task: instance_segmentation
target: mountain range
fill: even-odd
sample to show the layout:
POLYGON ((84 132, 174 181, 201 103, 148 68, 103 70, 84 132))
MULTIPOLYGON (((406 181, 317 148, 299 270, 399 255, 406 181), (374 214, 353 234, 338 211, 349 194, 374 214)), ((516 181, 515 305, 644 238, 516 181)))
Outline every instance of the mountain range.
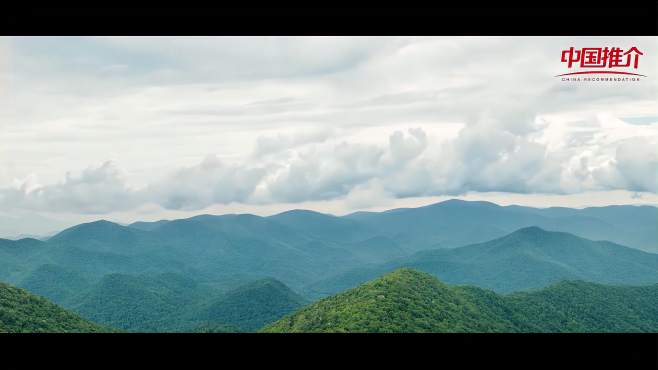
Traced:
POLYGON ((623 246, 606 241, 591 241, 568 233, 547 231, 535 226, 524 228, 494 240, 451 249, 437 249, 418 252, 408 257, 395 259, 385 263, 359 267, 305 287, 307 294, 316 297, 328 295, 347 289, 400 267, 408 267, 430 273, 443 281, 453 284, 470 284, 504 293, 535 288, 540 288, 562 280, 580 280, 612 284, 640 285, 658 283, 658 255, 623 246))
POLYGON ((359 212, 340 217, 304 210, 293 210, 267 217, 246 214, 202 215, 185 219, 135 223, 123 225, 103 220, 81 224, 64 230, 45 240, 28 238, 17 240, 0 239, 0 280, 26 289, 96 322, 129 331, 253 331, 314 300, 346 290, 401 267, 408 267, 427 272, 449 284, 468 284, 504 293, 545 287, 563 280, 580 280, 606 284, 644 285, 658 283, 658 255, 649 252, 658 250, 658 208, 650 206, 614 206, 579 209, 500 206, 492 203, 452 200, 418 208, 397 209, 381 212, 359 212))
POLYGON ((294 288, 301 288, 313 281, 369 264, 377 264, 425 250, 458 247, 469 244, 484 242, 501 237, 524 227, 535 226, 552 231, 562 231, 593 240, 606 240, 637 249, 655 252, 658 248, 658 208, 649 206, 616 206, 579 209, 559 208, 540 209, 516 206, 499 206, 492 203, 451 200, 419 208, 399 209, 376 213, 360 212, 341 217, 301 210, 294 210, 267 217, 248 215, 204 215, 171 221, 139 222, 126 226, 102 220, 78 225, 65 230, 44 241, 29 238, 16 241, 0 239, 0 280, 16 284, 42 264, 59 265, 97 279, 108 273, 124 273, 128 274, 173 272, 195 276, 197 280, 219 281, 240 276, 246 279, 273 277, 294 288))
POLYGON ((486 241, 499 237, 524 227, 537 226, 550 231, 563 231, 594 240, 605 240, 647 251, 658 252, 658 208, 651 206, 612 206, 577 209, 561 207, 537 208, 513 205, 509 206, 501 206, 490 202, 478 201, 466 201, 454 199, 422 207, 395 209, 383 212, 358 212, 344 217, 348 219, 358 221, 363 225, 376 229, 380 233, 408 246, 415 250, 454 247, 486 241))

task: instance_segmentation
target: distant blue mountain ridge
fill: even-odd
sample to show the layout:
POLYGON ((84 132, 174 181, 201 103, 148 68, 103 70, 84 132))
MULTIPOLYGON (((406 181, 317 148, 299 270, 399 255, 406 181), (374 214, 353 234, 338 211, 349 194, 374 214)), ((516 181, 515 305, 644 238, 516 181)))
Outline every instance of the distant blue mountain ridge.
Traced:
MULTIPOLYGON (((161 282, 162 273, 193 281, 199 288, 192 296, 219 295, 253 282, 272 279, 311 300, 350 288, 399 267, 408 267, 427 272, 450 284, 470 284, 504 293, 544 287, 563 279, 576 279, 609 284, 648 284, 658 282, 658 255, 651 253, 658 251, 658 208, 651 206, 614 206, 577 209, 558 207, 544 209, 519 206, 500 206, 493 203, 451 200, 422 207, 398 209, 381 212, 359 212, 340 217, 307 210, 292 210, 267 217, 246 214, 202 215, 184 219, 138 222, 126 226, 103 220, 77 225, 60 232, 45 241, 34 239, 0 240, 0 281, 24 287, 70 309, 83 308, 83 317, 107 317, 110 323, 118 319, 95 311, 104 305, 85 302, 85 298, 99 300, 94 291, 109 276, 141 277, 147 284, 111 285, 132 287, 131 297, 140 297, 151 302, 170 302, 172 291, 169 284, 161 287, 151 281, 161 282)), ((219 308, 214 308, 217 317, 237 317, 219 308)), ((185 318, 173 304, 171 317, 185 318)), ((263 285, 268 289, 284 292, 276 283, 263 285)), ((253 328, 253 324, 240 317, 242 327, 253 328)), ((255 314, 261 321, 272 316, 263 312, 255 314)), ((296 303, 297 298, 280 298, 296 303)))

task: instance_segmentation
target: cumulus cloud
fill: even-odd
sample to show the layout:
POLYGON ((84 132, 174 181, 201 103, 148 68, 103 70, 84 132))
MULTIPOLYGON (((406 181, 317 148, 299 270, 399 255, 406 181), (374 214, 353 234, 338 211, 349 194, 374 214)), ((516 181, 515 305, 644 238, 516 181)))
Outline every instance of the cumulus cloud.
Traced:
POLYGON ((297 202, 313 199, 318 200, 330 199, 343 195, 356 185, 380 173, 381 159, 385 151, 377 146, 357 143, 342 142, 324 146, 306 148, 297 152, 294 156, 285 162, 278 162, 270 174, 264 181, 255 197, 257 201, 272 202, 280 201, 297 202))
POLYGON ((39 210, 56 210, 64 212, 91 213, 106 213, 118 210, 131 209, 140 203, 136 192, 128 188, 119 170, 113 163, 108 161, 99 166, 86 168, 78 175, 66 173, 64 181, 51 185, 40 185, 36 183, 35 177, 31 176, 23 181, 19 181, 14 187, 0 191, 0 204, 7 208, 13 208, 39 210))
POLYGON ((621 142, 616 148, 614 157, 608 160, 606 164, 597 170, 593 174, 602 186, 616 188, 623 188, 631 191, 658 192, 658 152, 655 150, 658 145, 658 141, 653 138, 635 137, 621 142))
MULTIPOLYGON (((290 155, 272 157, 264 161, 263 156, 249 157, 235 163, 224 161, 214 155, 207 156, 199 165, 180 168, 141 189, 132 189, 127 186, 121 173, 112 162, 85 169, 78 175, 66 174, 64 181, 53 185, 41 185, 33 175, 0 192, 4 206, 31 209, 57 209, 87 213, 101 213, 136 207, 145 203, 155 203, 167 209, 196 210, 215 204, 297 202, 334 199, 344 197, 353 205, 369 203, 364 199, 370 196, 378 199, 466 193, 470 191, 526 193, 572 193, 589 190, 614 189, 655 192, 657 183, 658 154, 654 151, 657 135, 637 136, 605 144, 584 142, 567 150, 550 150, 545 131, 565 129, 537 119, 527 121, 527 129, 493 118, 486 118, 464 127, 453 141, 433 142, 425 130, 418 128, 391 132, 387 142, 380 145, 346 141, 332 141, 324 134, 280 136, 269 144, 257 140, 256 151, 273 152, 286 147, 290 155), (310 141, 318 143, 310 146, 296 146, 310 141)), ((617 130, 624 122, 616 120, 616 124, 594 122, 592 126, 600 133, 617 130)), ((576 121, 576 128, 583 126, 576 121)))
POLYGON ((392 200, 395 198, 395 195, 389 192, 384 185, 379 179, 372 179, 365 183, 357 185, 350 190, 345 197, 345 200, 348 207, 352 209, 366 209, 375 206, 387 206, 393 204, 392 200))
MULTIPOLYGON (((494 192, 567 194, 585 191, 622 189, 641 192, 656 192, 657 181, 658 155, 655 150, 658 134, 646 135, 646 131, 624 139, 605 143, 584 141, 578 146, 572 145, 566 150, 551 147, 549 138, 556 135, 552 130, 568 131, 568 126, 550 123, 539 118, 529 120, 524 130, 517 123, 510 124, 496 117, 481 119, 464 127, 454 139, 440 142, 421 128, 394 131, 380 144, 360 142, 356 139, 330 140, 324 135, 277 136, 282 140, 264 144, 263 139, 256 142, 256 151, 271 153, 286 148, 287 155, 251 156, 235 161, 223 160, 211 154, 198 164, 178 169, 140 189, 128 188, 122 174, 112 162, 85 169, 78 175, 67 174, 64 181, 53 185, 40 185, 34 175, 16 182, 12 188, 0 191, 0 201, 4 206, 28 209, 55 209, 85 213, 102 213, 133 208, 146 204, 157 204, 166 209, 179 210, 198 210, 217 204, 241 203, 264 204, 330 200, 342 198, 352 207, 369 207, 396 198, 466 194, 470 192, 494 192), (310 142, 314 145, 295 145, 310 142)), ((586 125, 601 134, 618 130, 627 124, 622 121, 595 121, 586 125)), ((584 125, 580 122, 574 122, 575 132, 584 125)))
POLYGON ((246 201, 258 183, 265 174, 265 168, 250 168, 228 164, 223 162, 214 155, 209 155, 198 165, 179 169, 160 181, 148 187, 142 191, 145 200, 150 200, 168 209, 177 209, 188 210, 201 209, 213 204, 217 204, 246 201))
POLYGON ((389 139, 389 146, 392 159, 397 163, 404 163, 420 155, 425 149, 427 145, 427 135, 421 128, 413 128, 408 131, 409 135, 405 136, 401 131, 397 131, 392 134, 389 139))

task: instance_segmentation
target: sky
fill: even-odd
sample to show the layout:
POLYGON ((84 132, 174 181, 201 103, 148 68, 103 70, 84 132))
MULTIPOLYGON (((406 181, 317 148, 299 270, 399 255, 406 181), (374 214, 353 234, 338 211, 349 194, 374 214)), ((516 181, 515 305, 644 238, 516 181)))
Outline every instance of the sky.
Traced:
POLYGON ((106 219, 121 223, 187 217, 198 214, 250 213, 266 215, 300 207, 340 215, 356 211, 418 206, 453 198, 542 207, 555 206, 581 207, 614 204, 658 204, 658 83, 657 37, 2 37, 0 43, 0 237, 48 234, 79 222, 106 219), (563 81, 555 75, 572 71, 560 61, 561 51, 570 47, 636 47, 643 52, 636 72, 647 76, 631 82, 563 81))

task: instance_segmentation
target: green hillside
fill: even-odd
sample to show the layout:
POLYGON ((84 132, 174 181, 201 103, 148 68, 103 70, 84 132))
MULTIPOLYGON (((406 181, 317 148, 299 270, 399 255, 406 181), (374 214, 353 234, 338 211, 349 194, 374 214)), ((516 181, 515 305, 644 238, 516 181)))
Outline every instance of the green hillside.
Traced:
POLYGON ((111 330, 86 320, 50 302, 44 298, 33 295, 22 289, 16 288, 0 282, 0 333, 35 333, 58 332, 106 332, 111 330))
POLYGON ((72 308, 84 317, 96 322, 130 331, 145 332, 180 331, 195 325, 184 317, 189 312, 198 308, 201 302, 206 301, 206 296, 214 293, 209 290, 205 289, 192 280, 176 274, 162 274, 153 276, 141 275, 137 276, 120 274, 111 274, 106 276, 86 294, 79 297, 79 301, 72 304, 72 308))
POLYGON ((45 264, 40 266, 18 284, 22 288, 26 289, 31 292, 47 298, 58 304, 65 305, 67 301, 71 299, 80 293, 85 291, 90 287, 90 283, 86 280, 84 276, 76 272, 68 270, 58 265, 50 264, 45 264))
POLYGON ((104 277, 85 294, 79 296, 76 301, 70 303, 71 308, 92 321, 135 332, 233 332, 254 331, 266 324, 270 323, 299 308, 308 302, 280 282, 274 279, 265 279, 249 282, 224 292, 210 285, 200 283, 178 274, 167 273, 154 275, 137 275, 111 274, 104 277))
POLYGON ((525 292, 515 293, 505 298, 511 309, 522 313, 524 321, 532 332, 535 327, 539 331, 560 332, 658 332, 658 285, 638 286, 611 286, 579 281, 565 281, 535 292, 525 292))
POLYGON ((213 303, 197 317, 212 322, 224 323, 243 331, 254 331, 303 306, 307 301, 279 281, 272 279, 263 279, 239 287, 227 293, 213 303))
POLYGON ((563 282, 541 290, 514 294, 506 296, 478 288, 466 286, 447 286, 428 274, 409 269, 398 269, 379 278, 342 293, 323 299, 296 312, 262 329, 265 332, 654 332, 658 330, 658 285, 635 287, 608 286, 582 282, 563 282))
POLYGON ((474 332, 505 331, 510 329, 510 324, 499 318, 480 311, 469 295, 458 289, 452 288, 440 282, 430 275, 407 269, 400 269, 340 294, 323 299, 288 316, 265 328, 264 332, 474 332))

